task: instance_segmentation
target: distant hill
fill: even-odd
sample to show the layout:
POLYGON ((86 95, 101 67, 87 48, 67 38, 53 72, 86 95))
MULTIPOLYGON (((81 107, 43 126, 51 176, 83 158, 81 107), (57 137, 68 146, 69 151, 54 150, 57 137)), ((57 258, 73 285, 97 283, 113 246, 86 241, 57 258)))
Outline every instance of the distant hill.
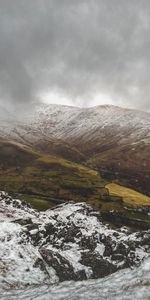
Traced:
MULTIPOLYGON (((130 110, 112 106, 100 106, 86 109, 57 105, 46 105, 42 104, 37 106, 29 115, 21 121, 8 119, 0 122, 0 185, 2 189, 16 195, 21 194, 22 199, 28 200, 33 203, 39 208, 46 207, 50 207, 62 202, 72 200, 76 202, 88 202, 95 208, 104 212, 113 211, 119 212, 125 214, 126 220, 133 218, 133 214, 129 213, 128 209, 132 208, 134 210, 142 206, 150 206, 149 174, 150 166, 150 114, 138 111, 130 110), (43 204, 46 199, 49 203, 43 204), (138 194, 134 190, 141 192, 138 194)), ((146 216, 140 216, 138 212, 138 220, 146 216)), ((135 220, 137 217, 134 211, 135 220)))
POLYGON ((64 158, 71 161, 83 163, 101 172, 106 179, 111 180, 115 180, 124 185, 134 188, 138 191, 150 195, 150 190, 149 186, 150 174, 150 113, 106 105, 89 108, 80 108, 57 105, 49 105, 41 104, 36 107, 26 121, 19 122, 14 125, 6 124, 0 127, 0 136, 3 138, 16 141, 24 144, 44 153, 64 158))

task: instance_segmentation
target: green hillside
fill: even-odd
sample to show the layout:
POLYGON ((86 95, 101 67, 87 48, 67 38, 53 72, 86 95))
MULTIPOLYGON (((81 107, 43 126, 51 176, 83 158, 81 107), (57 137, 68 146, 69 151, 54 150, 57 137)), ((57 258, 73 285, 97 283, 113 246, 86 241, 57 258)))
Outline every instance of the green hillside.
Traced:
POLYGON ((0 184, 2 189, 12 193, 33 194, 63 200, 86 201, 94 197, 99 200, 101 195, 105 192, 105 185, 106 183, 97 172, 79 164, 71 162, 61 158, 41 154, 17 143, 1 142, 0 145, 0 184))
MULTIPOLYGON (((136 192, 132 190, 105 180, 101 176, 97 171, 91 168, 59 157, 47 155, 40 152, 36 151, 31 148, 18 143, 5 141, 0 141, 0 189, 8 192, 23 200, 27 201, 40 210, 44 210, 66 201, 85 202, 89 203, 96 209, 105 212, 115 211, 123 214, 129 218, 133 217, 127 210, 127 207, 135 209, 136 207, 145 206, 150 206, 150 198, 136 192)), ((138 213, 138 217, 134 211, 134 218, 138 222, 138 220, 143 218, 143 215, 138 213)), ((144 220, 150 219, 144 215, 144 220)))

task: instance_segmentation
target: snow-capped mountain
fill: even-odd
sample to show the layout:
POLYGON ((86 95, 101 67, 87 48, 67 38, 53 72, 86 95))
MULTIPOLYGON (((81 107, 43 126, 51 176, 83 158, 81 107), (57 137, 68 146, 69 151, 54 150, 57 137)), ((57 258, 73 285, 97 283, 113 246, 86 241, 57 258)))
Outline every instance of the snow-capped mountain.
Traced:
POLYGON ((50 105, 43 104, 35 106, 37 107, 21 121, 11 124, 1 124, 0 131, 0 136, 3 138, 13 140, 35 148, 38 150, 43 151, 49 154, 61 156, 71 160, 83 162, 95 168, 103 173, 108 178, 116 179, 149 195, 150 163, 150 113, 106 105, 89 108, 81 108, 57 105, 50 105))
POLYGON ((150 171, 150 113, 133 110, 125 109, 113 106, 106 105, 89 108, 78 108, 54 105, 46 106, 42 105, 36 112, 31 127, 47 137, 51 137, 58 140, 59 139, 80 151, 85 157, 86 162, 90 163, 104 173, 107 177, 111 177, 115 173, 115 178, 127 178, 131 176, 131 180, 129 179, 129 185, 138 187, 142 185, 141 191, 150 194, 148 189, 150 176, 149 169, 150 171))
MULTIPOLYGON (((48 137, 52 137, 65 140, 69 139, 73 139, 74 143, 78 138, 83 137, 87 141, 96 140, 96 133, 103 136, 104 132, 110 128, 113 135, 113 130, 117 130, 118 134, 118 139, 119 143, 123 143, 125 138, 123 134, 127 129, 128 131, 126 138, 127 142, 129 140, 135 142, 141 142, 141 140, 145 143, 150 143, 150 113, 128 109, 118 107, 109 105, 105 105, 88 108, 83 108, 59 105, 55 105, 51 104, 50 105, 42 104, 34 107, 36 108, 30 113, 28 112, 25 116, 22 121, 17 122, 17 117, 16 120, 16 125, 21 133, 22 126, 31 126, 33 130, 37 130, 48 137)), ((13 128, 11 128, 13 135, 13 128)), ((7 131, 5 134, 7 135, 7 131)))
POLYGON ((96 140, 97 136, 93 132, 101 134, 107 129, 111 128, 113 134, 113 129, 118 132, 118 139, 120 143, 124 142, 124 138, 123 134, 125 130, 128 130, 127 138, 135 142, 142 141, 146 143, 150 143, 150 114, 145 112, 138 111, 120 108, 120 107, 106 105, 89 108, 80 108, 64 106, 56 105, 42 105, 38 108, 37 108, 34 116, 34 120, 32 124, 40 130, 44 129, 44 133, 52 134, 55 138, 59 138, 64 140, 71 139, 74 141, 82 136, 86 141, 96 140))

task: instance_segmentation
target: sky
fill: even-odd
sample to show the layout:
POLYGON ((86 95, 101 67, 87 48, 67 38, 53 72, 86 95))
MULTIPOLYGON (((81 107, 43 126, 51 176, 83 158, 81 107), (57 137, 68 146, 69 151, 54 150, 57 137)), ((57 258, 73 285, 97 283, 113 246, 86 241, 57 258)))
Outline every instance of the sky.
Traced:
POLYGON ((150 0, 25 0, 0 0, 0 102, 2 106, 14 108, 25 104, 30 108, 31 104, 41 101, 85 107, 104 104, 110 104, 149 111, 150 107, 150 0))

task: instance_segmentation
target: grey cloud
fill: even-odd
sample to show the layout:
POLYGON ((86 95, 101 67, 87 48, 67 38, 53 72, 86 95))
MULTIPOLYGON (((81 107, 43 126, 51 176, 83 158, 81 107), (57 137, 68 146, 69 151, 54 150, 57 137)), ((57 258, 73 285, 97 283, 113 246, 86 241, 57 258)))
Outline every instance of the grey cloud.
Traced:
POLYGON ((150 110, 150 71, 150 4, 149 0, 93 0, 89 1, 83 0, 32 0, 28 1, 20 0, 0 0, 0 100, 12 104, 29 103, 37 101, 37 95, 44 91, 57 91, 70 98, 75 105, 80 101, 80 105, 91 105, 93 97, 100 93, 108 94, 113 100, 114 104, 143 109, 150 110))

